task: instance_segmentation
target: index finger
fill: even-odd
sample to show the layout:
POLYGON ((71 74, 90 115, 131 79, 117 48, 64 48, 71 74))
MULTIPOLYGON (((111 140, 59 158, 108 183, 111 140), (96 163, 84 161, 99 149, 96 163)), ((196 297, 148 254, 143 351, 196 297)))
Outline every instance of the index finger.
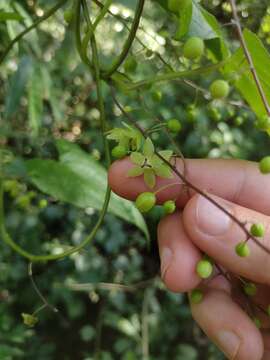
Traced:
MULTIPOLYGON (((225 159, 185 159, 185 165, 186 169, 185 174, 186 178, 200 189, 245 207, 270 215, 270 175, 264 175, 260 173, 257 163, 248 161, 225 159)), ((122 159, 115 162, 110 166, 108 178, 110 186, 114 192, 121 196, 134 201, 140 193, 147 191, 155 191, 169 184, 175 184, 161 191, 157 195, 158 203, 162 203, 169 199, 175 199, 178 207, 183 207, 194 192, 191 190, 189 194, 176 174, 170 179, 165 179, 157 178, 157 184, 153 190, 149 189, 145 184, 142 176, 132 178, 127 176, 128 170, 134 166, 129 158, 122 159)), ((184 169, 183 161, 179 158, 176 163, 177 168, 182 174, 184 169)))

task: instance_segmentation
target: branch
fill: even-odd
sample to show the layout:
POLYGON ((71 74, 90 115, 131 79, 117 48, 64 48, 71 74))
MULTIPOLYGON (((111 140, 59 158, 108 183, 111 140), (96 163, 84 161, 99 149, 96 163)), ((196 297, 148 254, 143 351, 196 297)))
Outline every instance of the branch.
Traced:
POLYGON ((0 64, 2 63, 8 54, 17 42, 19 42, 21 38, 22 38, 31 31, 39 26, 42 22, 46 20, 50 17, 60 8, 68 1, 66 0, 61 0, 52 8, 47 12, 40 18, 29 27, 27 28, 15 37, 10 43, 7 47, 4 52, 0 58, 0 64))
POLYGON ((249 65, 250 69, 262 101, 264 105, 266 111, 269 116, 270 116, 270 107, 266 96, 255 67, 254 64, 253 60, 246 43, 243 34, 240 21, 238 14, 235 0, 230 0, 230 2, 234 19, 234 23, 236 27, 239 39, 245 55, 247 61, 249 65))

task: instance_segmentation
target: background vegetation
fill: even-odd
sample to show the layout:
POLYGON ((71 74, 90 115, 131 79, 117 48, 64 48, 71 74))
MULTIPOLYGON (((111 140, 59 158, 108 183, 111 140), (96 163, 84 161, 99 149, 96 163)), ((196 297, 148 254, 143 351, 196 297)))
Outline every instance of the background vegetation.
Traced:
MULTIPOLYGON (((160 209, 153 210, 146 218, 151 241, 148 248, 144 220, 132 205, 115 198, 111 213, 106 215, 105 222, 97 234, 93 243, 80 252, 60 261, 33 265, 34 279, 50 304, 60 310, 56 314, 48 308, 39 313, 39 323, 33 328, 27 328, 22 321, 21 313, 32 313, 42 305, 28 275, 28 263, 1 241, 0 248, 0 360, 21 359, 83 359, 122 360, 145 359, 167 360, 222 359, 222 355, 207 340, 192 320, 185 295, 168 293, 159 278, 159 261, 156 243, 156 226, 161 213, 160 209)), ((17 43, 0 67, 0 139, 2 159, 12 159, 5 182, 6 224, 15 241, 35 253, 47 251, 56 254, 82 241, 96 222, 103 198, 106 178, 103 144, 99 126, 99 113, 94 81, 79 57, 76 49, 73 26, 64 20, 64 11, 71 6, 68 1, 60 10, 17 43), (55 163, 41 164, 30 161, 26 172, 24 165, 25 160, 34 158, 52 159, 55 163)), ((268 135, 253 128, 257 116, 245 105, 238 91, 232 91, 229 100, 213 105, 205 92, 201 93, 200 88, 207 89, 217 73, 193 79, 197 85, 178 81, 154 85, 141 91, 141 98, 127 94, 119 89, 118 95, 126 110, 147 127, 156 116, 163 119, 178 118, 182 124, 182 131, 175 139, 186 157, 233 157, 256 160, 267 154, 270 145, 268 135)), ((140 28, 130 56, 137 64, 122 69, 137 80, 164 70, 164 60, 175 68, 182 53, 182 42, 174 39, 176 24, 165 10, 155 1, 146 1, 140 28)), ((54 0, 0 0, 0 56, 14 37, 55 4, 54 0), (8 18, 7 13, 17 14, 8 18)), ((109 64, 121 47, 134 12, 135 1, 115 0, 110 8, 112 14, 107 16, 97 30, 97 40, 101 47, 103 64, 109 64)), ((270 43, 270 8, 267 0, 261 1, 244 0, 238 2, 242 24, 257 34, 268 48, 270 43)), ((229 5, 226 1, 206 0, 201 4, 217 17, 222 26, 223 37, 230 39, 232 51, 239 46, 233 26, 227 26, 232 16, 229 5)), ((115 106, 108 88, 104 86, 106 113, 111 127, 120 124, 124 119, 115 106)), ((166 136, 156 132, 152 135, 158 147, 163 148, 169 146, 166 136)), ((98 6, 93 6, 93 13, 97 14, 98 6)))

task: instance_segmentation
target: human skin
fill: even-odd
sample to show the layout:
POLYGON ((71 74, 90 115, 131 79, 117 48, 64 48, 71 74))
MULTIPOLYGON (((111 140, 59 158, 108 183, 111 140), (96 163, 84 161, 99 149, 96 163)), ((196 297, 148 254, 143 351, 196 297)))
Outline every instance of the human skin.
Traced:
MULTIPOLYGON (((196 264, 206 252, 215 262, 235 276, 239 275, 257 284, 257 294, 251 300, 267 309, 270 302, 270 255, 260 248, 250 239, 249 245, 251 252, 250 256, 246 258, 239 258, 234 251, 236 244, 245 239, 244 231, 225 214, 203 197, 183 187, 179 178, 175 175, 173 179, 158 179, 154 191, 159 189, 168 184, 177 184, 160 191, 157 195, 157 199, 160 204, 169 199, 176 199, 178 211, 162 219, 158 225, 158 242, 161 261, 161 276, 168 289, 174 292, 189 292, 194 288, 201 287, 204 293, 203 301, 198 304, 191 304, 192 315, 198 324, 207 335, 224 353, 228 359, 241 360, 270 360, 270 321, 267 316, 258 311, 255 315, 263 322, 260 331, 243 309, 243 298, 234 292, 235 282, 230 283, 221 275, 217 273, 208 281, 202 281, 198 276, 195 270, 196 264)), ((257 163, 238 160, 204 159, 187 159, 185 172, 187 179, 199 188, 205 191, 219 203, 240 220, 249 224, 256 223, 263 223, 266 229, 264 238, 260 241, 270 249, 270 175, 264 175, 259 172, 257 163)), ((117 161, 110 166, 108 178, 110 186, 115 193, 127 199, 134 200, 141 193, 149 190, 145 185, 142 177, 132 178, 127 177, 128 170, 133 166, 129 158, 117 161)), ((183 164, 180 159, 176 166, 183 173, 183 164)))

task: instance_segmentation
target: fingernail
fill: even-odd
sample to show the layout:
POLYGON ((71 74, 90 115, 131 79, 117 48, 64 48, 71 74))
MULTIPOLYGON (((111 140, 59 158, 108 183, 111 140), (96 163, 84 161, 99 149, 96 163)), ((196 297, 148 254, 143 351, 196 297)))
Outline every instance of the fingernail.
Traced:
MULTIPOLYGON (((207 199, 200 195, 197 202, 196 217, 197 223, 201 231, 209 235, 221 235, 225 233, 229 228, 231 224, 231 220, 228 215, 226 215, 223 211, 218 208, 207 199)), ((227 210, 229 210, 228 206, 221 205, 227 210)))
POLYGON ((171 249, 167 247, 163 247, 161 251, 161 278, 164 279, 165 274, 167 270, 170 265, 172 258, 172 254, 173 256, 171 249))
POLYGON ((220 348, 229 359, 234 359, 238 352, 240 345, 241 341, 239 337, 234 333, 230 331, 222 331, 217 334, 217 341, 218 345, 220 348))

